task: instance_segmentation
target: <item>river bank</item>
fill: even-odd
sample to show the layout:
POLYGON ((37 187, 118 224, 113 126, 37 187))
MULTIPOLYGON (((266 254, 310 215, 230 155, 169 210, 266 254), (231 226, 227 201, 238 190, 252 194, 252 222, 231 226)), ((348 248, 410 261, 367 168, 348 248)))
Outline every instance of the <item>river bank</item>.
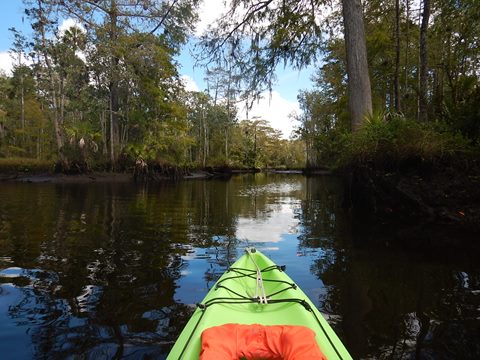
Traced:
MULTIPOLYGON (((235 174, 254 173, 261 172, 285 174, 301 174, 306 172, 302 169, 282 169, 271 168, 267 169, 249 168, 234 168, 226 166, 199 168, 187 168, 171 165, 141 162, 119 165, 117 171, 109 171, 109 164, 101 164, 93 167, 85 163, 71 162, 66 170, 53 162, 22 158, 0 159, 0 182, 9 181, 35 183, 79 183, 102 182, 125 182, 134 181, 143 182, 175 180, 186 180, 216 178, 227 178, 235 174)), ((325 170, 322 174, 328 174, 325 170)))
MULTIPOLYGON (((135 181, 134 173, 128 172, 106 172, 95 171, 85 174, 75 174, 71 175, 45 172, 47 173, 14 173, 0 174, 0 182, 12 182, 35 183, 93 183, 97 182, 106 183, 126 183, 135 181)), ((189 180, 198 179, 205 179, 217 176, 219 175, 201 170, 194 171, 191 171, 183 175, 181 179, 189 180)), ((154 180, 171 180, 172 178, 166 175, 156 175, 154 180)))
MULTIPOLYGON (((123 165, 116 171, 108 171, 108 164, 102 164, 93 168, 84 163, 81 164, 74 162, 70 165, 68 171, 59 170, 53 162, 30 159, 16 158, 14 159, 0 159, 0 182, 50 183, 77 183, 110 182, 114 183, 123 182, 146 181, 155 181, 187 179, 199 179, 225 176, 229 176, 238 170, 210 168, 202 169, 187 169, 174 166, 161 166, 154 164, 149 168, 145 167, 138 168, 134 165, 128 166, 123 165)), ((246 172, 251 172, 250 168, 237 171, 246 172)))
MULTIPOLYGON (((345 180, 345 196, 344 207, 349 208, 356 222, 379 228, 379 234, 382 226, 389 228, 395 224, 402 223, 402 228, 399 233, 403 232, 410 239, 418 237, 411 234, 419 234, 424 240, 432 236, 425 236, 425 229, 430 228, 426 233, 434 233, 441 228, 440 236, 435 235, 436 240, 428 241, 448 246, 450 240, 440 240, 448 233, 480 234, 480 166, 477 159, 462 159, 457 158, 438 162, 413 159, 388 167, 369 164, 357 165, 344 168, 338 173, 345 180), (409 224, 409 230, 405 231, 405 224, 409 224)), ((152 172, 140 175, 133 170, 120 172, 92 171, 85 173, 70 174, 56 173, 44 165, 35 167, 27 164, 17 164, 16 166, 4 167, 0 166, 0 182, 49 183, 125 183, 137 181, 187 180, 217 178, 226 178, 239 173, 253 173, 261 170, 255 169, 236 169, 226 168, 186 169, 172 168, 156 169, 152 172)), ((311 171, 276 169, 266 169, 266 173, 297 174, 303 173, 309 176, 320 176, 331 175, 329 171, 311 171)))
POLYGON ((398 243, 405 247, 420 249, 429 249, 433 247, 445 249, 453 247, 480 249, 478 238, 480 234, 480 167, 477 159, 464 160, 458 158, 436 162, 409 161, 394 169, 376 168, 372 166, 358 166, 350 168, 346 174, 346 206, 351 208, 353 216, 360 227, 370 227, 369 234, 372 227, 377 228, 376 240, 382 239, 381 232, 397 232, 398 243))
POLYGON ((70 175, 50 173, 46 173, 32 173, 0 174, 0 182, 12 182, 35 183, 82 183, 105 182, 110 182, 114 183, 123 182, 133 182, 133 175, 129 173, 99 172, 93 172, 86 174, 80 174, 70 175))

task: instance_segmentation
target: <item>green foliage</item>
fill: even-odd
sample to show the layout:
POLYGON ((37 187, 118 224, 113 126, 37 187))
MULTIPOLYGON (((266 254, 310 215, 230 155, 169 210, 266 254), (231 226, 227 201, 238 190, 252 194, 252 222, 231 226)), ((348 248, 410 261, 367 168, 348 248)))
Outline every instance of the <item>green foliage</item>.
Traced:
POLYGON ((234 129, 231 157, 231 165, 236 168, 252 168, 263 169, 267 168, 278 169, 290 169, 303 168, 305 163, 304 142, 300 140, 289 140, 281 139, 279 131, 272 128, 267 121, 259 118, 254 120, 243 120, 234 129))
POLYGON ((329 71, 323 67, 319 72, 316 82, 321 89, 317 91, 309 91, 301 92, 298 97, 303 113, 297 119, 301 125, 298 131, 300 138, 304 140, 306 145, 306 164, 307 168, 314 168, 327 166, 334 167, 340 157, 341 157, 345 140, 345 134, 349 128, 345 112, 346 106, 346 101, 344 84, 337 83, 332 85, 326 78, 329 71), (343 89, 339 92, 332 89, 343 89))
POLYGON ((438 161, 448 157, 475 153, 475 148, 471 146, 468 140, 459 133, 453 131, 444 123, 421 123, 398 116, 381 113, 377 113, 370 118, 362 129, 356 134, 348 136, 351 141, 347 141, 342 159, 343 164, 353 163, 374 164, 385 166, 396 166, 403 161, 413 159, 430 162, 438 161))
POLYGON ((317 134, 314 139, 314 145, 313 150, 316 154, 316 162, 314 168, 318 167, 322 168, 325 167, 334 169, 342 165, 344 162, 345 157, 348 152, 351 139, 351 134, 350 132, 340 128, 334 128, 330 131, 317 134))
POLYGON ((445 107, 445 119, 452 127, 460 132, 470 139, 478 143, 480 139, 480 85, 477 78, 473 76, 463 76, 459 83, 458 91, 461 95, 461 97, 457 95, 458 97, 457 101, 448 103, 445 107))
POLYGON ((199 56, 202 60, 209 64, 213 61, 219 64, 224 64, 226 59, 232 61, 240 80, 248 94, 258 97, 263 90, 270 89, 275 80, 275 68, 279 65, 289 64, 298 69, 306 67, 315 60, 321 48, 322 28, 319 15, 322 10, 322 4, 316 1, 285 0, 281 2, 268 1, 255 3, 249 0, 234 0, 229 3, 229 7, 225 15, 221 17, 220 21, 203 34, 199 46, 202 52, 199 56))
POLYGON ((364 12, 369 69, 371 77, 374 114, 366 120, 365 127, 355 137, 350 133, 346 102, 345 44, 338 30, 338 14, 333 12, 329 19, 333 25, 329 37, 323 45, 324 61, 313 80, 316 89, 300 93, 298 99, 303 113, 296 119, 300 121, 299 136, 306 142, 307 156, 307 166, 312 168, 326 166, 334 168, 360 162, 395 166, 406 159, 415 158, 430 161, 474 152, 480 137, 480 79, 478 71, 478 59, 480 48, 478 43, 480 2, 473 0, 456 1, 440 0, 432 3, 432 16, 428 31, 428 73, 427 110, 430 121, 426 124, 415 122, 419 117, 419 28, 418 15, 411 2, 400 1, 399 26, 399 44, 396 43, 395 30, 396 9, 394 0, 374 0, 365 2, 364 12), (399 55, 398 86, 399 114, 395 114, 395 84, 396 55, 399 55))
POLYGON ((339 31, 341 16, 337 8, 320 24, 321 2, 295 1, 252 3, 245 0, 234 0, 224 18, 202 38, 201 47, 209 52, 209 60, 220 60, 206 74, 207 92, 186 92, 182 84, 175 58, 194 23, 197 0, 184 0, 151 4, 149 0, 139 0, 133 4, 103 1, 99 7, 73 0, 28 2, 32 8, 26 10, 34 30, 31 40, 12 28, 14 40, 12 49, 15 65, 12 76, 0 75, 0 156, 33 158, 49 160, 63 155, 67 160, 91 163, 105 163, 121 155, 180 166, 259 168, 336 167, 352 162, 397 162, 413 157, 429 160, 471 151, 480 138, 480 88, 478 68, 480 2, 473 0, 454 1, 440 0, 432 3, 432 19, 429 28, 428 119, 438 119, 424 125, 413 121, 418 115, 418 20, 411 2, 400 2, 400 43, 395 43, 395 0, 374 0, 365 2, 365 24, 374 108, 380 110, 370 117, 358 135, 351 136, 347 106, 347 86, 345 45, 339 31), (320 52, 324 58, 314 78, 315 90, 301 92, 298 98, 302 112, 297 118, 300 122, 297 140, 285 140, 261 118, 238 122, 236 102, 270 87, 275 78, 274 68, 282 62, 300 68, 315 60, 320 52), (85 26, 55 32, 59 14, 72 16, 85 26), (396 56, 399 52, 400 58, 398 78, 401 116, 394 114, 396 56), (32 65, 24 60, 30 53, 36 60, 32 65), (330 36, 321 38, 326 25, 330 36))

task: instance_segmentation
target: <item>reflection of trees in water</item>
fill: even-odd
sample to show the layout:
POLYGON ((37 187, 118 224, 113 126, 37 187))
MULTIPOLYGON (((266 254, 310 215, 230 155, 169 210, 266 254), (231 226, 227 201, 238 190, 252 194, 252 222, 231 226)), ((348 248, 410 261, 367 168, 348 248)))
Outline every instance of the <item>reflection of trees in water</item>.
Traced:
MULTIPOLYGON (((357 252, 351 260, 346 277, 350 279, 346 287, 347 291, 344 305, 348 315, 345 320, 346 326, 351 332, 352 343, 358 354, 371 354, 383 358, 425 357, 429 354, 434 358, 456 358, 471 359, 478 358, 479 352, 464 351, 454 352, 447 356, 446 347, 452 346, 457 348, 466 341, 472 344, 478 343, 480 334, 465 330, 469 328, 468 323, 477 318, 480 312, 476 309, 476 314, 468 314, 464 311, 473 305, 472 300, 463 299, 466 294, 471 293, 472 289, 461 286, 456 276, 451 276, 459 272, 454 267, 412 260, 408 257, 394 254, 375 254, 371 252, 357 252), (460 332, 450 331, 450 338, 443 336, 438 330, 444 328, 451 329, 451 323, 456 323, 456 329, 464 328, 460 332), (361 333, 365 334, 363 343, 358 340, 361 333), (457 316, 452 312, 458 311, 457 316)), ((473 289, 479 286, 478 281, 473 289)))
POLYGON ((211 287, 238 257, 238 246, 239 240, 233 236, 231 237, 217 237, 215 245, 207 250, 206 256, 207 256, 206 260, 208 264, 208 268, 205 272, 204 277, 207 288, 210 289, 211 287))
POLYGON ((338 282, 329 282, 328 275, 332 270, 336 272, 345 273, 347 244, 349 239, 348 226, 345 213, 341 206, 341 186, 338 179, 330 177, 306 177, 305 196, 301 204, 301 211, 297 213, 302 229, 299 237, 299 249, 303 252, 315 253, 317 257, 310 269, 313 274, 322 279, 327 290, 321 294, 320 302, 322 311, 331 315, 329 320, 337 332, 341 333, 341 326, 337 323, 340 319, 332 315, 342 313, 337 300, 342 296, 338 282))
POLYGON ((161 308, 154 314, 145 311, 136 322, 144 321, 135 328, 135 322, 112 318, 107 321, 98 316, 101 311, 97 305, 106 302, 103 298, 105 288, 98 286, 88 286, 82 294, 74 300, 81 304, 81 311, 72 310, 69 300, 56 295, 55 289, 59 287, 59 278, 54 271, 29 270, 25 269, 17 276, 29 281, 18 289, 22 296, 19 302, 9 305, 9 315, 16 324, 27 329, 32 341, 33 354, 35 358, 65 358, 81 354, 85 358, 97 358, 101 354, 110 358, 116 358, 134 353, 155 355, 166 351, 163 345, 169 339, 171 343, 174 338, 168 336, 171 328, 183 324, 176 324, 175 320, 189 317, 190 310, 182 306, 175 304, 161 308), (175 312, 175 317, 172 322, 169 316, 175 312))
POLYGON ((302 229, 302 233, 299 237, 301 249, 339 249, 341 245, 346 244, 345 234, 348 230, 344 212, 341 206, 341 186, 338 179, 330 177, 306 177, 305 197, 301 204, 301 211, 298 215, 302 229))
POLYGON ((191 307, 174 302, 175 294, 182 271, 188 271, 188 263, 181 259, 185 256, 203 256, 208 268, 201 276, 209 287, 237 257, 243 246, 235 236, 239 217, 261 219, 271 216, 273 210, 288 198, 303 199, 298 212, 300 251, 315 253, 311 271, 324 281, 327 291, 321 294, 322 311, 332 314, 330 320, 355 357, 386 358, 480 358, 478 329, 480 277, 477 262, 451 264, 420 259, 373 247, 353 248, 350 221, 341 207, 341 189, 334 178, 307 178, 263 175, 234 177, 231 181, 196 181, 179 183, 149 184, 145 187, 133 187, 129 185, 39 185, 3 184, 0 196, 0 268, 19 266, 31 270, 14 279, 0 279, 1 283, 10 282, 23 292, 22 300, 9 308, 12 321, 28 326, 37 357, 60 358, 83 353, 88 358, 141 357, 146 354, 156 357, 166 353, 192 311, 191 307), (302 180, 306 186, 299 189, 302 180))
POLYGON ((233 178, 231 184, 236 190, 235 202, 238 215, 246 218, 262 220, 270 218, 274 212, 280 210, 282 202, 287 198, 301 198, 302 189, 301 184, 302 177, 298 176, 275 174, 260 173, 256 174, 249 174, 233 178))
POLYGON ((135 196, 126 200, 120 187, 49 186, 45 192, 31 193, 32 208, 43 209, 37 217, 21 208, 10 208, 7 221, 11 224, 9 234, 11 249, 10 255, 16 266, 45 269, 35 277, 32 288, 23 288, 24 299, 11 308, 11 315, 33 325, 30 332, 38 356, 63 357, 69 354, 89 353, 93 356, 103 353, 114 359, 133 351, 154 354, 165 352, 174 340, 191 312, 190 308, 174 303, 175 280, 179 278, 182 265, 180 254, 172 245, 171 239, 181 234, 171 234, 171 228, 165 229, 161 221, 163 213, 151 220, 148 213, 139 211, 135 196), (44 197, 59 199, 40 205, 44 197))
POLYGON ((192 247, 207 249, 204 255, 209 266, 204 276, 207 286, 211 286, 239 256, 238 249, 242 247, 243 240, 236 238, 237 226, 239 217, 258 219, 268 219, 275 211, 280 209, 286 196, 297 196, 301 189, 298 177, 285 176, 273 174, 248 174, 234 177, 229 181, 203 181, 194 183, 194 199, 193 214, 191 214, 190 223, 195 225, 190 228, 190 243, 192 247))
POLYGON ((45 282, 51 285, 57 285, 54 273, 39 272, 32 278, 32 287, 22 288, 23 298, 19 303, 11 307, 9 312, 11 317, 29 327, 29 331, 34 347, 35 357, 42 358, 66 358, 80 355, 84 358, 118 358, 122 357, 142 358, 146 356, 156 357, 166 352, 176 337, 171 334, 173 327, 179 328, 174 332, 179 332, 182 325, 178 323, 178 319, 185 319, 190 316, 191 310, 184 306, 176 304, 156 308, 157 310, 143 312, 129 320, 113 317, 123 313, 119 310, 125 303, 119 300, 120 306, 111 304, 111 311, 105 311, 100 306, 106 302, 105 295, 106 288, 91 286, 75 300, 81 303, 81 311, 75 311, 66 299, 56 297, 53 291, 44 290, 45 282))
MULTIPOLYGON (((255 179, 241 179, 242 185, 224 181, 201 181, 155 184, 133 188, 127 184, 67 185, 12 186, 12 190, 1 194, 0 212, 2 216, 0 227, 4 252, 14 265, 27 269, 41 269, 32 281, 31 288, 17 282, 23 293, 23 301, 13 306, 10 314, 31 325, 30 335, 38 357, 45 355, 53 358, 84 353, 92 357, 116 358, 136 352, 136 355, 166 353, 192 311, 190 307, 174 302, 176 283, 186 265, 181 258, 192 248, 202 248, 208 251, 209 268, 204 275, 207 284, 212 284, 237 257, 236 223, 239 215, 251 211, 251 198, 239 195, 240 190, 251 187, 255 179)), ((273 196, 271 192, 265 191, 258 195, 256 211, 266 213, 273 196)))
POLYGON ((190 210, 186 216, 188 223, 188 242, 191 246, 204 248, 213 247, 221 247, 224 243, 224 239, 230 239, 234 237, 235 233, 237 218, 235 198, 235 189, 229 181, 215 180, 213 181, 200 181, 189 183, 188 192, 190 210))
POLYGON ((355 358, 401 359, 405 358, 426 359, 480 359, 480 339, 479 324, 480 272, 477 265, 467 267, 468 271, 459 271, 465 264, 447 264, 415 258, 410 254, 401 254, 391 251, 372 248, 355 249, 347 245, 350 238, 348 222, 340 205, 339 191, 325 179, 307 179, 307 195, 299 215, 301 224, 304 228, 300 241, 301 251, 315 251, 318 255, 311 269, 324 283, 328 290, 321 297, 322 311, 341 316, 329 316, 330 320, 355 358))

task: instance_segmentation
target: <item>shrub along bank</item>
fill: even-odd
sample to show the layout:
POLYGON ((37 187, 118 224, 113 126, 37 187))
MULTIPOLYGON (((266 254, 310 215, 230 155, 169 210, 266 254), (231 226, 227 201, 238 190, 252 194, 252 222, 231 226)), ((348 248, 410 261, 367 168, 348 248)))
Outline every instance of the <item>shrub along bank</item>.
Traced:
MULTIPOLYGON (((445 123, 423 123, 398 117, 373 116, 359 132, 353 135, 345 133, 339 142, 338 157, 328 159, 332 168, 345 176, 347 193, 346 203, 352 210, 357 220, 376 224, 398 222, 409 222, 414 226, 427 223, 465 230, 471 235, 480 233, 480 148, 479 144, 453 131, 445 123)), ((332 144, 324 143, 325 148, 332 149, 332 144)))

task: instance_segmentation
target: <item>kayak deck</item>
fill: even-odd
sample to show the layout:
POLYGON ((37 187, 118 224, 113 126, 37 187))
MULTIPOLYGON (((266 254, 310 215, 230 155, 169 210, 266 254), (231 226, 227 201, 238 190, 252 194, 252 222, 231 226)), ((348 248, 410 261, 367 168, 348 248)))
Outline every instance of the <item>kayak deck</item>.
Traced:
POLYGON ((316 340, 321 350, 328 359, 351 359, 351 357, 337 336, 315 306, 298 286, 288 277, 283 268, 278 266, 260 252, 253 249, 247 249, 246 253, 235 262, 221 277, 201 302, 183 330, 167 358, 168 360, 193 359, 198 359, 201 348, 201 333, 208 328, 229 323, 246 324, 279 325, 296 325, 310 327, 316 334, 316 340))

